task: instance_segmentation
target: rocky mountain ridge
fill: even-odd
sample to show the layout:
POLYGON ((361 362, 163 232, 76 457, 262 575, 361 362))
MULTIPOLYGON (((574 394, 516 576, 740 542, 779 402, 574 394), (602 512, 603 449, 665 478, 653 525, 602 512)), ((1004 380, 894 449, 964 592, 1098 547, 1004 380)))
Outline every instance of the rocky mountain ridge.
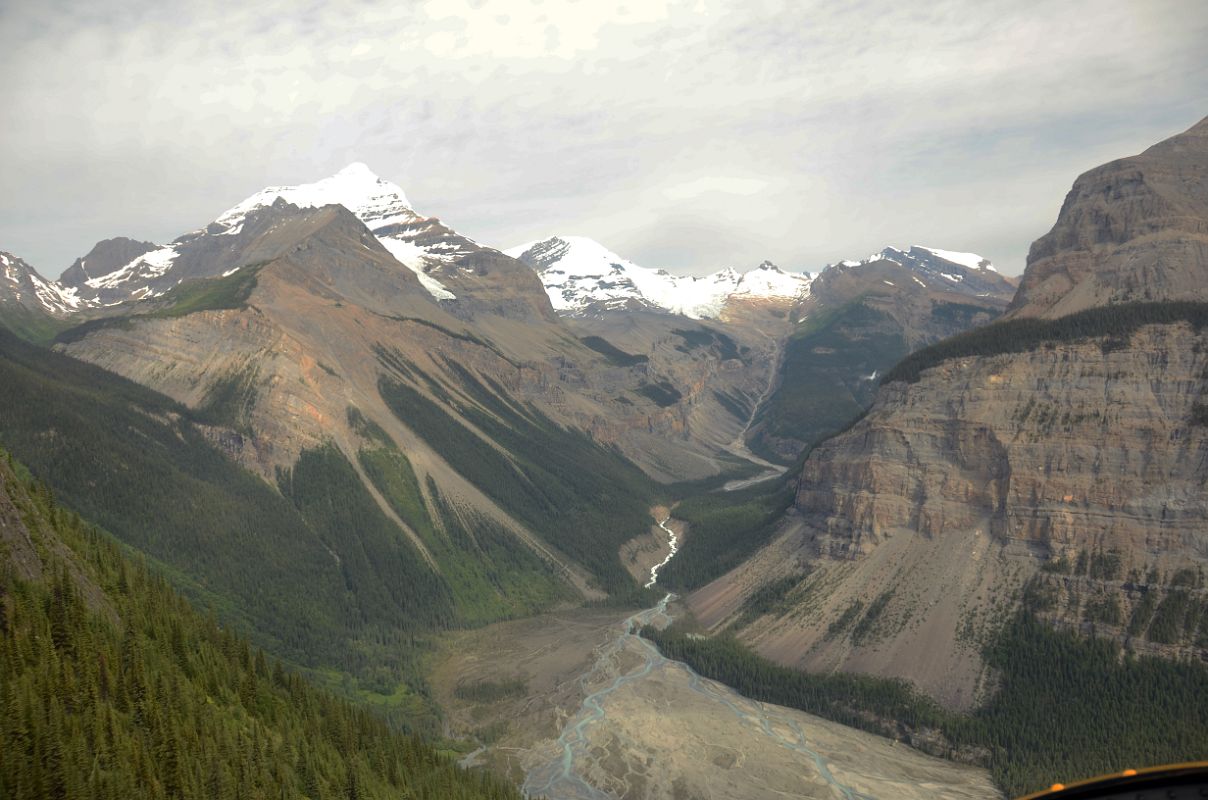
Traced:
POLYGON ((24 260, 11 253, 0 251, 0 279, 0 303, 13 305, 32 312, 67 314, 79 310, 84 303, 71 288, 64 288, 59 284, 46 279, 24 260))
POLYGON ((1066 197, 1054 227, 1032 245, 1018 295, 1010 307, 1012 316, 1039 316, 1054 318, 1096 306, 1138 301, 1203 300, 1208 278, 1208 167, 1203 156, 1208 147, 1208 118, 1185 132, 1157 144, 1138 155, 1113 161, 1080 175, 1066 197))
POLYGON ((264 188, 221 214, 213 221, 162 246, 121 237, 102 241, 65 271, 58 282, 45 281, 39 310, 54 316, 102 311, 128 303, 161 297, 172 288, 190 280, 224 276, 249 263, 244 256, 251 242, 268 231, 274 209, 341 205, 362 221, 397 262, 411 271, 434 298, 450 302, 450 309, 464 317, 482 313, 553 316, 538 282, 515 261, 460 234, 437 220, 414 212, 401 188, 373 174, 364 164, 354 163, 316 183, 264 188))
POLYGON ((907 377, 882 385, 868 414, 847 431, 817 446, 803 466, 796 504, 780 540, 744 567, 697 594, 697 611, 714 626, 732 618, 751 588, 780 577, 790 585, 779 611, 744 623, 743 637, 767 656, 812 670, 840 669, 906 678, 947 704, 967 708, 977 703, 994 679, 984 669, 979 646, 1020 606, 1055 624, 1117 637, 1135 649, 1200 658, 1208 656, 1208 622, 1193 610, 1205 601, 1202 577, 1208 553, 1201 522, 1208 514, 1208 430, 1204 411, 1208 388, 1205 285, 1193 291, 1191 280, 1208 266, 1195 232, 1208 218, 1154 213, 1133 227, 1094 223, 1092 240, 1059 232, 1083 231, 1091 221, 1137 220, 1136 208, 1203 209, 1207 184, 1167 177, 1195 175, 1208 161, 1206 121, 1139 156, 1114 162, 1079 179, 1052 232, 1036 242, 1009 319, 979 331, 960 357, 944 357, 946 343, 907 377), (1030 316, 1055 316, 1090 305, 1095 312, 1045 333, 1030 316), (1137 175, 1131 192, 1101 190, 1100 176, 1137 175), (1157 307, 1129 302, 1150 299, 1195 301, 1157 307), (1162 185, 1161 202, 1143 198, 1150 183, 1162 185))
POLYGON ((1015 283, 1001 275, 989 260, 977 254, 912 245, 905 249, 890 246, 861 260, 844 260, 828 267, 847 269, 880 262, 892 262, 910 270, 912 281, 923 288, 938 291, 951 291, 972 296, 998 296, 1007 291, 1014 292, 1015 283))
MULTIPOLYGON (((58 335, 58 349, 162 393, 211 421, 208 435, 227 455, 273 484, 310 454, 333 447, 351 466, 363 486, 429 564, 439 569, 439 549, 389 501, 389 492, 361 461, 363 450, 385 440, 405 458, 421 486, 433 483, 424 505, 445 496, 506 529, 587 596, 596 596, 612 569, 598 553, 575 554, 581 543, 553 540, 530 521, 553 518, 550 512, 528 519, 515 496, 492 494, 505 481, 480 472, 491 451, 508 452, 514 470, 529 462, 516 432, 536 424, 531 436, 571 436, 562 446, 585 449, 583 461, 600 446, 622 454, 656 480, 700 479, 751 466, 742 441, 754 412, 776 380, 779 343, 794 324, 790 309, 808 295, 809 280, 765 264, 741 277, 732 272, 725 307, 716 319, 700 320, 647 306, 590 317, 556 315, 534 269, 502 252, 487 248, 412 210, 402 190, 355 165, 314 184, 268 188, 224 211, 214 222, 163 247, 119 238, 101 243, 70 270, 71 289, 92 291, 82 323, 58 335), (436 433, 463 442, 453 453, 436 433), (464 455, 484 447, 477 461, 464 455)), ((525 473, 521 487, 537 480, 525 473)))
POLYGON ((792 308, 793 320, 786 337, 777 382, 750 426, 747 437, 750 446, 763 457, 788 463, 812 444, 840 430, 872 404, 880 376, 908 353, 953 335, 988 323, 1004 311, 1015 289, 980 256, 913 247, 905 251, 890 247, 861 261, 844 261, 822 270, 812 282, 809 295, 792 308))
POLYGON ((561 313, 572 315, 598 314, 610 311, 646 309, 681 315, 693 319, 720 318, 732 298, 797 300, 807 295, 812 277, 807 273, 789 273, 766 261, 744 274, 729 267, 706 276, 675 275, 665 270, 642 267, 616 254, 589 238, 577 236, 556 236, 509 248, 504 251, 537 271, 555 309, 561 313))

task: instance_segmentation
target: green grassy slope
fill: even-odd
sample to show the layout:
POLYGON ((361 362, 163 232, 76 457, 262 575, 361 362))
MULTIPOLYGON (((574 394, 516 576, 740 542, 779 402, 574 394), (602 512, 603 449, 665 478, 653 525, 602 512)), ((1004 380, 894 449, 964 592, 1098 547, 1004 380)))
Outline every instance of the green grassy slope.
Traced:
POLYGON ((68 321, 56 318, 46 313, 29 309, 15 304, 0 304, 0 329, 5 329, 22 339, 37 344, 49 344, 62 331, 72 324, 68 321))
POLYGON ((470 509, 455 508, 439 491, 430 478, 426 488, 433 507, 429 507, 408 458, 388 440, 360 451, 359 460, 372 481, 398 515, 420 538, 436 560, 451 594, 451 604, 460 620, 472 625, 536 613, 558 601, 573 599, 569 589, 553 577, 548 567, 513 535, 488 518, 470 509))

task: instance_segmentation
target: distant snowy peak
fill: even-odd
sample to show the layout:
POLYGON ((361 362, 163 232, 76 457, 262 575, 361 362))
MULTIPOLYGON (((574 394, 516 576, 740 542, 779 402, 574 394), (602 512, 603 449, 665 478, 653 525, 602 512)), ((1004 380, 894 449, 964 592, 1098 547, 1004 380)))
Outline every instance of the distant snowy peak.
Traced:
POLYGON ((125 285, 131 287, 129 299, 139 300, 162 295, 167 288, 154 289, 151 284, 167 272, 179 255, 177 247, 173 245, 165 245, 157 248, 141 255, 115 270, 85 281, 84 286, 96 291, 117 289, 125 285))
POLYGON ((589 308, 613 309, 654 304, 643 291, 642 285, 660 295, 665 292, 671 276, 641 267, 612 252, 593 240, 577 236, 559 236, 506 249, 503 253, 519 260, 538 272, 555 311, 575 313, 589 308))
POLYGON ((267 187, 223 213, 214 222, 228 229, 237 228, 252 210, 270 206, 279 198, 302 209, 336 204, 344 206, 375 232, 392 225, 411 223, 418 218, 400 187, 379 177, 364 164, 358 162, 349 165, 333 175, 313 183, 290 186, 267 187))
POLYGON ((808 294, 812 276, 807 273, 789 273, 782 270, 771 262, 765 261, 755 268, 742 275, 733 294, 757 298, 798 298, 808 294))
POLYGON ((160 247, 153 243, 120 236, 98 242, 86 255, 79 258, 63 272, 59 279, 59 283, 66 287, 83 288, 85 283, 92 278, 106 275, 120 268, 141 256, 160 247))
POLYGON ((503 250, 505 254, 523 261, 541 273, 551 269, 565 273, 585 277, 603 277, 619 270, 636 269, 645 270, 611 251, 592 239, 578 236, 557 236, 503 250))
POLYGON ((989 260, 977 254, 915 245, 905 249, 888 247, 859 261, 845 260, 833 265, 828 265, 828 269, 848 270, 866 265, 888 262, 904 267, 912 273, 913 282, 926 289, 953 292, 973 296, 1003 296, 1008 299, 1014 294, 1015 286, 1000 275, 989 260))
POLYGON ((912 245, 906 249, 887 247, 861 260, 843 260, 833 266, 850 267, 873 262, 887 260, 909 267, 919 267, 933 270, 948 265, 954 265, 964 269, 986 272, 998 272, 989 259, 977 254, 912 245))
POLYGON ((507 249, 503 252, 527 264, 539 273, 555 310, 570 314, 644 307, 680 314, 696 319, 717 317, 732 298, 796 298, 808 292, 810 276, 786 273, 768 262, 744 274, 729 268, 702 277, 674 275, 665 270, 642 267, 618 255, 591 239, 577 236, 557 236, 507 249))
POLYGON ((412 270, 432 296, 440 300, 455 300, 455 295, 430 273, 434 267, 454 261, 479 249, 477 243, 441 225, 438 220, 423 217, 414 211, 401 187, 378 176, 365 164, 356 161, 331 176, 310 184, 265 188, 222 214, 215 220, 215 224, 227 229, 222 233, 238 234, 248 214, 257 209, 267 207, 281 200, 302 208, 342 205, 354 214, 404 266, 412 270))
POLYGON ((31 266, 22 259, 10 253, 0 251, 0 304, 15 304, 30 310, 37 310, 56 315, 69 313, 83 307, 83 302, 74 288, 66 288, 45 279, 31 266))
POLYGON ((932 255, 936 258, 960 265, 970 269, 986 270, 996 272, 997 270, 989 260, 977 254, 953 251, 917 246, 912 246, 909 250, 932 255))

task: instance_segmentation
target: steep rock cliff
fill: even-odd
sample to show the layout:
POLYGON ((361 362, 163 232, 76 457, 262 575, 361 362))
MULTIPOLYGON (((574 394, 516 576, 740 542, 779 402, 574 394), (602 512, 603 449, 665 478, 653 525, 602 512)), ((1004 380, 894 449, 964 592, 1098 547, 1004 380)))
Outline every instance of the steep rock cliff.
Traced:
POLYGON ((1139 155, 1107 163, 1080 176, 1067 196, 1053 230, 1033 243, 1021 287, 1011 306, 1011 314, 1056 317, 1091 307, 1120 302, 1204 299, 1208 278, 1208 117, 1185 132, 1159 143, 1139 155))
MULTIPOLYGON (((981 646, 1021 604, 1054 624, 1115 637, 1137 650, 1208 658, 1203 571, 1208 564, 1208 331, 1202 330, 1202 306, 1183 321, 1133 326, 1123 333, 1097 329, 955 358, 934 357, 914 376, 882 385, 869 412, 845 432, 817 446, 803 467, 794 511, 778 541, 743 567, 700 591, 691 601, 705 623, 716 627, 741 617, 742 637, 774 659, 811 669, 839 669, 906 678, 949 705, 970 708, 994 685, 981 660, 981 646), (753 589, 776 579, 789 588, 771 614, 736 616, 753 589)), ((1059 317, 1089 308, 1116 307, 1110 315, 1128 316, 1137 301, 1208 301, 1204 239, 1208 216, 1203 176, 1208 165, 1207 121, 1133 159, 1114 162, 1079 178, 1052 232, 1035 243, 1010 319, 982 332, 983 340, 1016 336, 1031 316, 1059 317)))

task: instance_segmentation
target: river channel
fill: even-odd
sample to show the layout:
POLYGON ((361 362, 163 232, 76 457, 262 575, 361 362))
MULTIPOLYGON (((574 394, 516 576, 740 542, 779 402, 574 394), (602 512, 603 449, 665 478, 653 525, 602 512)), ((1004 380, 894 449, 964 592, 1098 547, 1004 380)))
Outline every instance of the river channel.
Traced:
MULTIPOLYGON (((644 625, 666 626, 673 620, 667 608, 676 596, 668 592, 656 606, 632 615, 619 626, 616 637, 601 647, 592 670, 579 680, 586 694, 577 714, 568 719, 557 741, 554 757, 528 770, 523 789, 529 797, 543 797, 549 800, 613 800, 619 795, 593 784, 587 778, 601 758, 599 746, 593 744, 591 732, 609 721, 610 700, 617 694, 660 673, 671 671, 686 673, 686 685, 709 705, 717 717, 727 718, 779 747, 799 757, 811 774, 811 786, 818 789, 820 783, 829 789, 824 795, 801 793, 800 797, 831 796, 845 800, 874 800, 874 796, 847 785, 832 772, 827 758, 813 748, 797 712, 750 701, 721 684, 701 677, 685 664, 665 658, 657 648, 638 634, 644 625), (624 662, 627 668, 618 675, 618 665, 624 662), (637 666, 629 666, 636 656, 637 666)), ((659 526, 668 533, 671 551, 666 559, 652 569, 648 588, 657 584, 658 571, 677 553, 677 538, 663 520, 659 526)))

